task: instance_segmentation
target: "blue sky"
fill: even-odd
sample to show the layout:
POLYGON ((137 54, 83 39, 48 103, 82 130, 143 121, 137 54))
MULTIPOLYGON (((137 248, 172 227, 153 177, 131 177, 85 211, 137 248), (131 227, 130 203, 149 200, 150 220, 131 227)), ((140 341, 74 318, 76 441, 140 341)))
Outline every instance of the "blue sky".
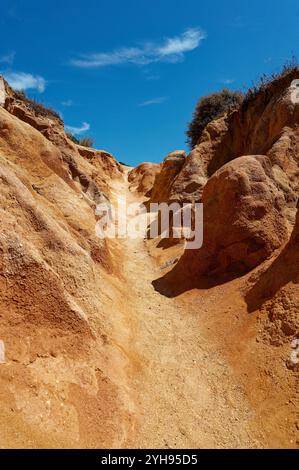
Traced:
POLYGON ((0 35, 0 72, 6 76, 15 87, 26 89, 29 95, 53 107, 61 113, 66 124, 79 136, 92 136, 95 140, 95 146, 112 152, 119 160, 135 165, 143 161, 161 161, 171 150, 185 148, 185 131, 198 98, 202 95, 227 87, 243 90, 262 74, 278 70, 282 64, 295 55, 299 58, 299 2, 295 0, 208 1, 194 0, 83 0, 43 0, 1 0, 0 35))

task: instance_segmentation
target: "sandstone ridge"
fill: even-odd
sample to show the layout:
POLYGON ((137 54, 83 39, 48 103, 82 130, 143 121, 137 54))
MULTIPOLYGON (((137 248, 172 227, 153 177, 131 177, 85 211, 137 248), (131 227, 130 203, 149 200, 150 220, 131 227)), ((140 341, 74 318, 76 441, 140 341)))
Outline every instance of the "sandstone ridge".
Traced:
MULTIPOLYGON (((0 374, 0 446, 12 448, 212 448, 298 448, 298 367, 296 352, 299 329, 298 315, 299 249, 298 181, 299 171, 299 106, 292 98, 299 71, 294 69, 247 96, 240 108, 207 124, 189 156, 182 150, 171 151, 160 163, 142 163, 134 168, 120 164, 110 152, 77 145, 67 133, 59 115, 12 89, 4 79, 0 78, 0 374), (101 239, 95 233, 97 203, 108 202, 115 205, 120 198, 136 205, 166 202, 202 202, 204 207, 204 239, 202 247, 192 250, 185 248, 185 240, 133 238, 101 239)), ((130 223, 138 221, 138 216, 131 215, 130 223)))

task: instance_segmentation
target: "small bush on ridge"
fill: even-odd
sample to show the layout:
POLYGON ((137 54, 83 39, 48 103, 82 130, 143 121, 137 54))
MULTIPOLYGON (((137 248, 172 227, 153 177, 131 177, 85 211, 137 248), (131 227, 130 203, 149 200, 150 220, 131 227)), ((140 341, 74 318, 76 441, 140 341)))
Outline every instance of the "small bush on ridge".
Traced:
POLYGON ((31 110, 35 112, 35 114, 41 116, 54 119, 59 119, 57 120, 61 121, 61 117, 60 116, 55 110, 40 103, 35 100, 28 97, 23 90, 14 90, 14 95, 16 99, 24 102, 31 110))
POLYGON ((194 148, 204 129, 211 121, 223 115, 227 112, 240 106, 244 96, 239 92, 230 91, 229 89, 223 89, 222 91, 213 93, 203 97, 198 102, 192 120, 189 124, 186 134, 187 134, 187 142, 191 148, 194 148))
POLYGON ((88 137, 84 137, 84 138, 79 139, 79 145, 86 147, 93 147, 94 143, 94 140, 92 138, 88 137))
POLYGON ((78 145, 79 144, 79 140, 71 133, 70 132, 66 132, 67 137, 74 143, 78 145))

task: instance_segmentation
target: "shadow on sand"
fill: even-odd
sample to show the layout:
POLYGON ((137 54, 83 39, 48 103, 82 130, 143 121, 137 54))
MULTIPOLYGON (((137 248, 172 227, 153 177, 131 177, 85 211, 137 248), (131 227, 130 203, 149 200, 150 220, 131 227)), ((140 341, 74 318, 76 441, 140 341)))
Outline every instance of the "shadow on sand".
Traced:
POLYGON ((201 290, 207 290, 217 286, 217 285, 221 285, 233 280, 241 275, 231 272, 221 275, 217 273, 211 273, 200 276, 186 274, 186 270, 181 258, 173 269, 161 277, 153 281, 152 284, 156 291, 169 298, 176 297, 186 292, 194 289, 201 290))
POLYGON ((258 280, 245 296, 245 300, 248 308, 248 312, 251 313, 259 309, 265 302, 273 297, 283 287, 290 282, 299 283, 299 238, 297 239, 291 238, 291 239, 282 251, 265 272, 263 272, 258 280))
MULTIPOLYGON (((264 272, 261 273, 258 279, 245 296, 245 300, 247 304, 248 312, 251 313, 257 310, 262 306, 264 302, 273 297, 282 287, 290 282, 299 283, 299 236, 295 237, 293 236, 281 252, 264 272)), ((211 272, 200 277, 194 273, 190 274, 186 265, 186 261, 182 257, 171 271, 152 282, 156 291, 165 296, 170 297, 175 297, 193 289, 206 290, 216 286, 224 284, 237 278, 243 276, 247 272, 229 272, 224 275, 220 275, 215 272, 211 272)))

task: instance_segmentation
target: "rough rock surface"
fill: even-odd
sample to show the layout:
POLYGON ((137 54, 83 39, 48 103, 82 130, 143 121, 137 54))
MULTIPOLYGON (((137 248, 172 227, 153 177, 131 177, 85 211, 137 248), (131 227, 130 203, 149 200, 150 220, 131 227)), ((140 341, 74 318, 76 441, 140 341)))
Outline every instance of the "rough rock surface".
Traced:
POLYGON ((184 165, 172 185, 169 197, 170 200, 176 200, 184 202, 200 201, 203 189, 208 179, 208 166, 210 161, 218 148, 221 144, 222 137, 227 131, 226 117, 222 117, 209 123, 202 135, 199 143, 191 152, 187 157, 184 165))
POLYGON ((246 295, 246 301, 250 312, 261 310, 263 315, 261 317, 264 324, 262 331, 262 338, 274 345, 278 346, 294 338, 299 338, 299 291, 298 287, 299 281, 299 211, 297 211, 296 223, 290 239, 288 243, 281 252, 271 263, 253 275, 249 280, 249 289, 246 295))
POLYGON ((170 199, 171 189, 176 177, 181 170, 185 162, 186 156, 184 151, 177 150, 168 154, 165 158, 163 162, 161 172, 156 176, 153 187, 150 202, 166 202, 170 199))
POLYGON ((286 239, 288 234, 283 212, 285 202, 282 192, 275 186, 269 158, 262 156, 244 156, 230 162, 219 169, 208 181, 204 189, 202 197, 204 212, 204 244, 199 250, 186 250, 173 272, 172 277, 198 277, 204 274, 212 275, 227 273, 238 274, 246 272, 255 267, 269 257, 275 249, 279 248, 286 239))
MULTIPOLYGON (((108 152, 77 146, 67 137, 60 116, 42 115, 31 108, 3 82, 5 90, 0 115, 0 447, 61 447, 152 448, 297 447, 298 439, 296 368, 289 362, 292 340, 298 336, 298 219, 289 243, 283 246, 287 236, 286 214, 291 225, 296 191, 296 143, 294 122, 290 120, 290 130, 277 142, 274 123, 269 127, 278 150, 267 157, 230 155, 231 144, 225 150, 223 137, 232 116, 210 123, 188 163, 182 151, 167 156, 161 171, 156 165, 142 165, 131 171, 128 182, 127 171, 108 152), (173 280, 181 295, 179 299, 166 297, 152 287, 152 282, 176 264, 182 246, 131 238, 100 240, 95 235, 95 209, 97 202, 109 198, 113 204, 118 195, 138 204, 153 185, 153 198, 159 201, 204 199, 206 208, 208 239, 201 251, 186 252, 172 272, 177 274, 173 280), (196 280, 202 270, 216 275, 203 277, 215 283, 182 290, 184 273, 196 280), (268 259, 248 275, 218 284, 216 273, 232 271, 236 275, 255 266, 272 254, 277 257, 268 259), (209 174, 211 161, 220 163, 213 173, 209 174), (220 159, 221 151, 227 152, 228 161, 220 159)), ((263 119, 251 112, 251 131, 263 119)), ((261 112, 262 106, 252 102, 248 108, 261 112)), ((265 136, 263 130, 257 141, 261 146, 265 136)))
POLYGON ((76 145, 68 137, 64 129, 64 124, 58 115, 53 114, 50 110, 41 113, 38 108, 31 107, 26 101, 12 90, 8 84, 4 81, 5 92, 6 96, 4 108, 10 113, 37 130, 56 147, 56 152, 59 152, 64 162, 67 169, 79 190, 95 195, 95 204, 99 199, 99 194, 103 191, 109 193, 109 185, 107 185, 107 178, 111 179, 119 177, 122 173, 121 165, 116 161, 112 155, 103 150, 97 150, 76 145))
POLYGON ((2 77, 0 77, 0 106, 4 106, 5 104, 6 96, 5 85, 4 81, 2 77))
POLYGON ((161 169, 161 164, 149 163, 145 162, 132 169, 128 174, 128 180, 130 184, 130 189, 146 196, 146 197, 150 197, 151 195, 156 176, 160 173, 161 169))
POLYGON ((28 109, 18 117, 2 107, 0 111, 0 213, 1 219, 0 242, 0 338, 5 348, 5 364, 0 365, 0 447, 105 447, 122 442, 126 433, 125 424, 131 421, 130 397, 126 397, 124 381, 124 358, 114 347, 106 357, 106 339, 117 342, 108 298, 113 298, 114 309, 122 303, 123 287, 117 276, 119 269, 107 241, 98 239, 95 234, 95 206, 100 197, 108 198, 114 170, 118 176, 118 164, 109 154, 93 151, 84 156, 67 138, 61 125, 48 119, 42 131, 36 123, 38 118, 28 109), (114 362, 111 373, 110 361, 114 362))
POLYGON ((299 132, 298 128, 299 114, 299 103, 293 100, 294 89, 293 80, 299 79, 299 69, 296 69, 269 83, 267 87, 249 97, 239 109, 208 124, 200 138, 197 145, 187 157, 185 164, 173 185, 170 198, 178 199, 186 201, 200 200, 205 183, 219 168, 231 160, 244 155, 267 155, 270 159, 276 181, 284 193, 287 204, 290 209, 294 209, 299 195, 299 132))

